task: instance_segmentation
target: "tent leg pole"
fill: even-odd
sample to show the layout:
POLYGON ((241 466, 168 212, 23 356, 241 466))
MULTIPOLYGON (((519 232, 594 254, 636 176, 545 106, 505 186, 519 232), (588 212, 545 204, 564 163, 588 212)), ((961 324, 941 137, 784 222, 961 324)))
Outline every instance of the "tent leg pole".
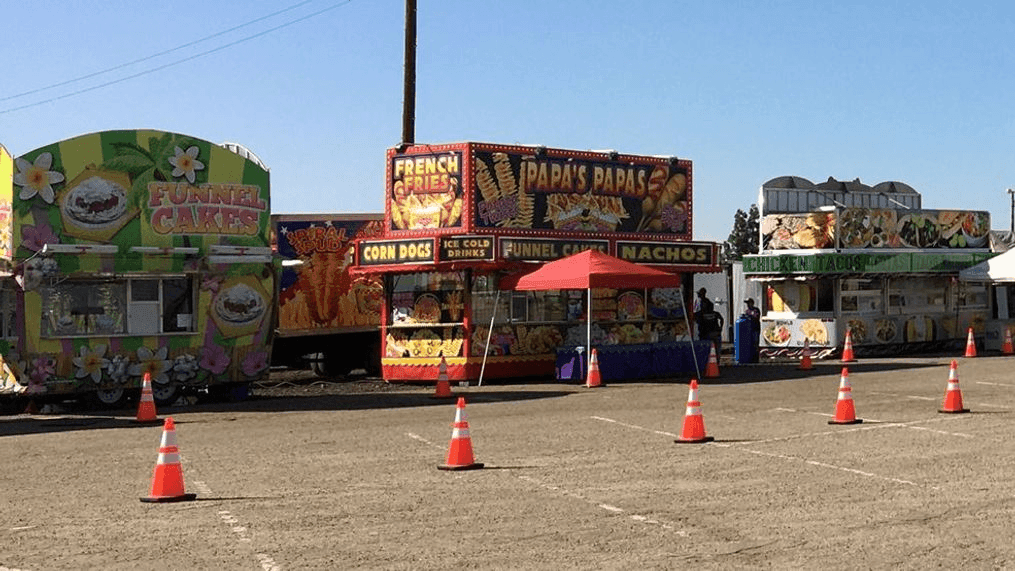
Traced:
POLYGON ((497 308, 499 304, 500 290, 498 289, 496 294, 495 301, 491 316, 490 325, 488 331, 482 364, 477 386, 482 386, 483 377, 487 360, 487 356, 489 352, 489 346, 492 336, 492 332, 494 324, 497 308))
POLYGON ((592 296, 591 287, 589 287, 587 291, 587 305, 586 309, 587 321, 587 340, 586 363, 585 371, 587 377, 588 368, 591 358, 592 346, 591 337, 591 322, 592 296))
MULTIPOLYGON (((689 319, 686 304, 684 304, 684 310, 685 324, 687 328, 691 346, 692 358, 694 362, 696 375, 698 380, 701 380, 701 373, 695 350, 695 341, 693 331, 689 319)), ((680 289, 680 295, 682 302, 685 298, 682 286, 680 289)), ((693 306, 693 299, 692 301, 692 308, 693 306)))

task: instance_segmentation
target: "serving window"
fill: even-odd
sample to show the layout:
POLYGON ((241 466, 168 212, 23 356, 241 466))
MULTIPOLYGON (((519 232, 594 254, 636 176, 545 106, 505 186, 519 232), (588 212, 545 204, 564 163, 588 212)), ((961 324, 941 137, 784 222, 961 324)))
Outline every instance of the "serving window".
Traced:
MULTIPOLYGON (((950 277, 934 276, 936 277, 910 277, 892 278, 888 286, 888 314, 943 313, 951 309, 949 303, 950 277)), ((986 289, 983 293, 983 308, 986 308, 986 289)))
POLYGON ((834 312, 834 280, 829 278, 806 280, 789 280, 773 282, 766 285, 766 316, 775 317, 794 317, 800 314, 825 313, 830 314, 834 312))
POLYGON ((466 272, 421 272, 390 276, 387 289, 390 293, 389 304, 390 310, 386 323, 388 330, 386 337, 384 355, 388 357, 419 358, 446 357, 457 357, 462 354, 465 335, 463 326, 467 301, 466 272))
POLYGON ((884 314, 884 280, 880 278, 849 278, 843 280, 841 286, 840 305, 843 314, 884 314))
POLYGON ((167 333, 188 333, 194 331, 194 297, 193 278, 185 276, 112 280, 69 280, 40 290, 42 301, 42 314, 41 333, 43 337, 57 337, 135 335, 151 335, 167 333))

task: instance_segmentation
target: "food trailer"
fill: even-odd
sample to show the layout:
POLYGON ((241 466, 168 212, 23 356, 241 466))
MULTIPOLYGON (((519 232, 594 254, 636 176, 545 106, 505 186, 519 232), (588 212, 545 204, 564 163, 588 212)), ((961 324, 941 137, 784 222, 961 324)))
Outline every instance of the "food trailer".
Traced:
POLYGON ((88 134, 41 147, 17 158, 6 188, 0 187, 0 257, 9 270, 3 279, 2 379, 0 393, 38 398, 92 394, 106 404, 118 404, 150 374, 156 401, 171 402, 182 388, 244 387, 268 375, 275 276, 269 244, 269 173, 253 155, 186 135, 152 130, 124 130, 88 134))
POLYGON ((591 317, 593 344, 623 346, 659 341, 690 340, 684 309, 693 272, 718 272, 718 244, 692 241, 692 164, 686 159, 468 142, 438 145, 419 144, 387 151, 385 236, 357 242, 356 272, 382 276, 385 291, 382 304, 383 376, 388 381, 436 380, 441 359, 446 362, 449 380, 469 380, 554 375, 558 348, 584 346, 587 340, 587 319, 591 317), (684 288, 599 288, 592 291, 590 308, 585 290, 514 291, 500 285, 507 277, 585 250, 597 250, 621 259, 685 275, 684 288))
POLYGON ((990 309, 986 284, 958 280, 959 272, 993 256, 988 243, 990 216, 982 211, 846 207, 827 204, 807 213, 767 214, 761 220, 761 253, 743 258, 744 276, 763 283, 760 353, 763 358, 799 358, 806 340, 815 357, 832 356, 843 346, 847 330, 857 356, 962 348, 970 327, 981 340, 990 309))

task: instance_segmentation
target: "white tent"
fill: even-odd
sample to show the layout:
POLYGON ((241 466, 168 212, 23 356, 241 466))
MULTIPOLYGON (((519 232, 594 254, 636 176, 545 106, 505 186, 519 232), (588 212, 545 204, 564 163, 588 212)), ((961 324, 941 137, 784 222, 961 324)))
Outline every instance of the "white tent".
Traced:
POLYGON ((976 282, 1011 283, 1015 282, 1015 248, 980 263, 960 271, 959 279, 963 281, 976 282))

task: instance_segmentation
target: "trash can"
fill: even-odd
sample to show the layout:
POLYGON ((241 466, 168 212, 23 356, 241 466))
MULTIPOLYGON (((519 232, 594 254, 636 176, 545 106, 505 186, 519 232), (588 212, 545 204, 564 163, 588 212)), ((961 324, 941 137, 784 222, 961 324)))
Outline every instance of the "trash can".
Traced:
POLYGON ((734 358, 737 364, 753 363, 757 362, 758 356, 758 333, 755 329, 754 321, 746 315, 742 315, 736 320, 734 328, 734 358))

